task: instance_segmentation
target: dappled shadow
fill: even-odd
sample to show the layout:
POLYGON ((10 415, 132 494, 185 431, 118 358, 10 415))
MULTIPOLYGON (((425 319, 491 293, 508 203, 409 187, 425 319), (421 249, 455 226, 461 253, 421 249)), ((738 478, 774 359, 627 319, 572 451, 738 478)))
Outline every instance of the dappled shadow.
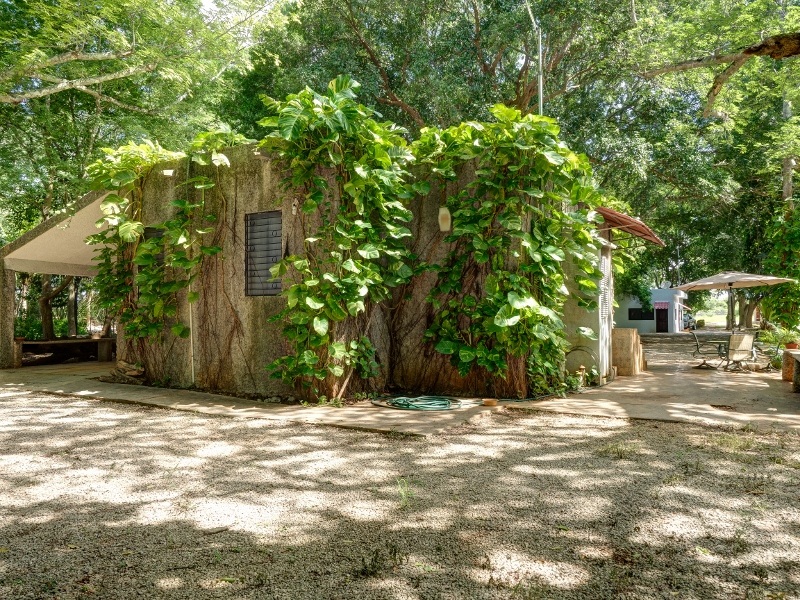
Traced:
POLYGON ((440 437, 424 439, 372 434, 260 420, 233 420, 102 403, 88 399, 19 396, 0 396, 0 595, 12 598, 384 598, 388 599, 559 598, 727 598, 796 592, 800 583, 800 513, 798 477, 800 442, 792 432, 738 432, 669 423, 645 423, 517 411, 490 415, 440 437))

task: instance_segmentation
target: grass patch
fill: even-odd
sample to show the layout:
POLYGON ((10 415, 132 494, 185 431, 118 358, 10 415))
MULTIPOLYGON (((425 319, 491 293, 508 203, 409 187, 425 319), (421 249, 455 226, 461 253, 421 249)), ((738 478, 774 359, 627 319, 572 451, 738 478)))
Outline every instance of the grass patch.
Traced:
POLYGON ((618 459, 628 459, 637 454, 638 452, 636 445, 626 442, 615 442, 604 446, 597 451, 600 455, 618 459))
POLYGON ((722 433, 712 438, 712 443, 716 446, 722 449, 732 451, 744 451, 752 449, 755 443, 753 437, 727 433, 722 433))

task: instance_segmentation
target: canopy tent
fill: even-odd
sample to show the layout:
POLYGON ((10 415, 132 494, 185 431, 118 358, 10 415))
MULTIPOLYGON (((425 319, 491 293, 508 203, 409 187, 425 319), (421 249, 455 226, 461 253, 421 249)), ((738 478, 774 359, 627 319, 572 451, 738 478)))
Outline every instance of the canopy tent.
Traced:
POLYGON ((797 283, 794 279, 765 275, 754 274, 732 271, 725 271, 709 277, 677 286, 676 289, 687 291, 700 290, 728 289, 729 297, 729 313, 731 317, 731 330, 733 330, 733 299, 732 290, 735 288, 744 288, 777 285, 785 283, 797 283))

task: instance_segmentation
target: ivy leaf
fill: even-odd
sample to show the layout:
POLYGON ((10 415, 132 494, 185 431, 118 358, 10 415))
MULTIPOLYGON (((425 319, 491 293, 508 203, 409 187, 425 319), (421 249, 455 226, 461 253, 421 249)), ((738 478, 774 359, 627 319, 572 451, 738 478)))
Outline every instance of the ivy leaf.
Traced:
POLYGON ((508 303, 515 309, 521 310, 522 309, 538 306, 538 302, 531 296, 527 294, 521 296, 512 291, 508 293, 508 303))
POLYGON ((190 332, 189 328, 181 323, 175 323, 171 328, 171 332, 176 336, 182 338, 187 338, 190 332))
POLYGON ((230 162, 228 158, 225 154, 214 152, 212 150, 211 159, 212 163, 217 166, 225 166, 230 167, 230 162))
POLYGON ((305 300, 306 303, 311 309, 316 310, 323 308, 325 305, 324 303, 311 296, 307 296, 305 300))
POLYGON ((437 344, 435 347, 436 351, 442 354, 449 355, 453 354, 456 350, 458 346, 453 341, 442 339, 437 344))
POLYGON ((322 336, 326 335, 328 331, 329 323, 328 319, 322 316, 318 316, 313 319, 312 324, 315 331, 318 335, 322 336))
POLYGON ((352 259, 347 259, 341 264, 342 268, 349 271, 357 274, 361 272, 361 269, 358 268, 352 259))
POLYGON ((345 344, 341 342, 335 342, 328 346, 328 351, 330 356, 335 359, 341 359, 346 355, 347 351, 345 344))
POLYGON ((565 260, 565 255, 564 251, 557 247, 550 245, 542 247, 542 251, 553 259, 559 262, 565 260))
POLYGON ((153 313, 154 317, 158 318, 163 314, 164 302, 163 300, 159 300, 154 304, 153 309, 153 313))
POLYGON ((412 187, 413 191, 420 195, 426 195, 430 193, 430 183, 426 181, 421 181, 413 184, 412 187))
POLYGON ((597 340, 598 336, 596 332, 591 328, 582 326, 577 329, 578 334, 591 340, 597 340))
POLYGON ((377 259, 380 257, 380 253, 377 247, 373 244, 367 244, 363 245, 359 247, 357 251, 363 258, 368 259, 377 259))
POLYGON ((305 350, 301 356, 302 362, 308 365, 316 364, 320 360, 316 353, 311 350, 305 350))
POLYGON ((361 299, 356 301, 348 302, 347 305, 348 312, 353 316, 357 316, 358 312, 364 311, 365 309, 364 303, 361 299))
POLYGON ((472 348, 464 346, 459 351, 459 357, 462 362, 468 363, 474 360, 476 356, 475 352, 472 348))
POLYGON ((508 304, 504 304, 495 316, 494 319, 494 324, 502 328, 510 327, 518 323, 520 319, 520 315, 514 313, 514 309, 508 304))
POLYGON ((543 152, 544 156, 550 164, 557 166, 561 165, 568 160, 566 157, 562 156, 556 152, 551 150, 547 150, 543 152))
POLYGON ((193 291, 188 293, 187 299, 190 304, 196 302, 199 298, 200 294, 197 292, 193 291))
POLYGON ((135 242, 144 232, 144 227, 141 222, 133 221, 125 221, 119 227, 119 236, 126 242, 135 242))
POLYGON ((343 367, 340 365, 330 365, 329 364, 328 369, 335 377, 340 377, 343 375, 344 371, 343 367))

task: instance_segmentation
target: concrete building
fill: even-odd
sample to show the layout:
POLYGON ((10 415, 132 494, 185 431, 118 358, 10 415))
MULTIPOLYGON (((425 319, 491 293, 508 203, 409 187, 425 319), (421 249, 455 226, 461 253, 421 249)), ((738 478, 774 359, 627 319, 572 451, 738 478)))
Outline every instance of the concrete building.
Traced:
POLYGON ((683 317, 685 309, 685 302, 688 296, 686 292, 672 288, 665 288, 661 289, 651 289, 651 296, 652 310, 647 311, 642 309, 642 304, 638 299, 626 296, 618 301, 618 307, 614 309, 615 326, 623 328, 635 328, 640 333, 675 333, 683 330, 683 317))
MULTIPOLYGON (((168 343, 158 345, 117 338, 116 358, 132 363, 144 363, 153 378, 168 379, 172 385, 259 397, 290 394, 294 391, 279 380, 270 377, 264 366, 288 352, 281 336, 282 324, 268 321, 286 306, 280 283, 270 282, 266 269, 283 256, 298 252, 304 245, 303 214, 295 197, 280 188, 282 174, 275 162, 255 152, 251 145, 225 150, 231 168, 192 165, 188 175, 186 160, 157 167, 145 183, 141 220, 148 226, 171 218, 171 201, 186 193, 178 186, 191 175, 215 176, 217 185, 205 195, 206 213, 217 213, 219 225, 209 236, 223 249, 219 259, 205 261, 196 284, 202 292, 198 301, 189 305, 184 295, 177 306, 182 321, 192 323, 189 338, 175 338, 167 331, 168 343)), ((388 386, 428 393, 479 395, 486 393, 486 374, 474 373, 463 379, 445 356, 438 353, 423 338, 432 317, 432 306, 424 299, 435 284, 437 275, 426 271, 388 311, 377 310, 366 325, 382 372, 369 384, 379 391, 388 386)), ((97 232, 95 223, 101 215, 100 205, 107 193, 90 193, 75 205, 73 213, 54 216, 0 250, 0 369, 14 365, 14 271, 63 275, 92 276, 94 249, 83 242, 87 236, 97 232)), ((613 278, 611 266, 614 235, 635 236, 664 245, 644 223, 611 209, 600 208, 606 223, 600 224, 602 277, 598 311, 588 312, 570 300, 565 308, 565 333, 572 344, 589 350, 601 376, 608 376, 614 363, 612 354, 613 322, 613 278), (577 334, 578 327, 588 327, 598 334, 596 340, 577 334)), ((472 177, 468 166, 457 181, 448 183, 445 191, 433 186, 428 196, 415 198, 411 205, 415 253, 431 264, 444 261, 451 248, 439 229, 438 212, 442 197, 462 191, 472 177)), ((574 356, 569 361, 587 362, 574 356)))

